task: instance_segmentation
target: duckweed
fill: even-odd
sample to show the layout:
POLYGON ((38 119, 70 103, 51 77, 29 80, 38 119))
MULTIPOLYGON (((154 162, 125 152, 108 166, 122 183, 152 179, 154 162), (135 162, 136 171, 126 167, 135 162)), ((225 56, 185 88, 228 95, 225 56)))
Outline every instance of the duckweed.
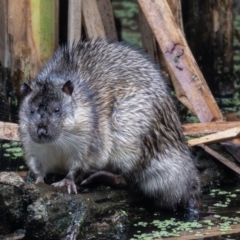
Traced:
MULTIPOLYGON (((136 235, 129 240, 154 240, 158 238, 165 237, 165 238, 170 237, 177 237, 181 236, 181 233, 184 232, 192 233, 194 236, 201 237, 210 233, 207 232, 217 226, 221 234, 225 234, 229 231, 232 230, 232 226, 240 223, 240 217, 232 217, 224 216, 219 214, 215 214, 211 216, 214 219, 206 219, 199 221, 187 222, 179 221, 175 218, 166 219, 164 220, 160 220, 156 219, 149 223, 145 222, 140 222, 134 225, 138 227, 146 227, 150 228, 154 227, 159 231, 156 230, 149 233, 143 233, 138 230, 136 235)), ((238 193, 240 193, 240 189, 237 189, 232 192, 227 191, 223 191, 219 189, 213 189, 210 194, 211 196, 220 198, 221 200, 212 205, 219 208, 226 208, 231 202, 234 198, 238 197, 238 193)), ((158 217, 157 214, 154 214, 155 218, 158 217)), ((237 211, 236 214, 240 214, 240 211, 237 211)))

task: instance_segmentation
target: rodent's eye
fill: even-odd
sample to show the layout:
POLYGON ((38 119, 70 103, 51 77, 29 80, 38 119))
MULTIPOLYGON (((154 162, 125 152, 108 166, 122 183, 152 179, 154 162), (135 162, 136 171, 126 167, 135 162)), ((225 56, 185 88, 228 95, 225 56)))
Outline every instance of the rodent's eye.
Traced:
POLYGON ((33 114, 34 112, 33 108, 32 110, 31 108, 30 113, 33 114))
POLYGON ((56 107, 55 109, 54 107, 54 111, 55 113, 60 112, 60 108, 56 107))

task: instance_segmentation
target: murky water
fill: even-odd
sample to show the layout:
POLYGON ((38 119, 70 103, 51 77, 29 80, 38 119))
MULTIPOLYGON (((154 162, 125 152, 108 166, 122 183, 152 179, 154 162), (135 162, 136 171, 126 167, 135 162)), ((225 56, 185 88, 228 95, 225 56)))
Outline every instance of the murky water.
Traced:
POLYGON ((140 218, 135 220, 133 224, 129 226, 129 230, 127 239, 136 240, 144 239, 145 240, 150 240, 166 238, 170 240, 177 239, 240 239, 240 186, 225 186, 212 189, 210 193, 203 196, 203 210, 200 211, 199 216, 194 211, 182 214, 177 212, 173 213, 165 213, 161 212, 149 213, 146 209, 142 209, 142 215, 138 217, 140 218))

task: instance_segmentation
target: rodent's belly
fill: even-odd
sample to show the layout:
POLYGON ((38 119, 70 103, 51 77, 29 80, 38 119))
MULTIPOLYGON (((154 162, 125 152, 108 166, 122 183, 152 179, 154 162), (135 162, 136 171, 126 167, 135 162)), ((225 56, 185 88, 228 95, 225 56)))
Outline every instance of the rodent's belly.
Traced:
POLYGON ((45 157, 47 163, 45 165, 47 164, 48 165, 48 169, 47 172, 50 172, 55 173, 53 172, 62 173, 67 173, 70 169, 70 159, 64 156, 65 155, 59 156, 53 155, 49 155, 45 157))
POLYGON ((70 169, 73 164, 72 159, 67 152, 64 151, 60 148, 59 148, 52 146, 44 146, 41 150, 35 153, 38 161, 40 160, 43 170, 43 172, 50 173, 67 173, 70 169))

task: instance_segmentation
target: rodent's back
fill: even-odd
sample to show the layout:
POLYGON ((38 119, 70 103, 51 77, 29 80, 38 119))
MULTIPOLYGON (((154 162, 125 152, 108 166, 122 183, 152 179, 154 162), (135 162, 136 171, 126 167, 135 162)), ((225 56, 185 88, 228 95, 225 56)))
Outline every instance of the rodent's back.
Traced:
POLYGON ((47 64, 40 74, 43 78, 51 74, 64 76, 65 78, 72 77, 77 74, 79 78, 73 79, 75 84, 84 82, 88 85, 86 86, 94 90, 97 86, 100 90, 108 87, 117 89, 116 84, 124 86, 125 84, 125 90, 129 87, 137 87, 146 89, 151 86, 155 87, 157 91, 164 91, 162 92, 168 95, 165 81, 159 81, 162 77, 159 70, 146 54, 141 51, 134 50, 133 48, 124 43, 115 42, 109 43, 104 39, 100 39, 93 41, 80 42, 70 48, 66 47, 61 48, 50 62, 50 65, 47 64))
POLYGON ((166 82, 157 66, 141 51, 137 51, 125 44, 117 42, 109 43, 104 39, 100 39, 93 41, 80 42, 70 48, 66 47, 59 50, 49 64, 40 72, 39 77, 44 79, 48 78, 53 79, 59 78, 64 80, 71 79, 76 87, 73 93, 73 97, 77 103, 79 97, 84 92, 89 95, 89 100, 91 100, 98 114, 110 116, 115 108, 120 106, 120 101, 125 103, 126 109, 119 108, 118 111, 122 111, 126 114, 130 110, 135 108, 135 112, 139 112, 139 118, 141 114, 155 115, 157 110, 162 114, 162 118, 165 122, 164 124, 171 124, 172 121, 175 121, 174 126, 171 126, 174 132, 181 128, 173 101, 170 97, 166 82), (172 115, 171 119, 167 119, 170 115, 165 111, 172 111, 172 115), (156 110, 153 106, 157 106, 156 110))

